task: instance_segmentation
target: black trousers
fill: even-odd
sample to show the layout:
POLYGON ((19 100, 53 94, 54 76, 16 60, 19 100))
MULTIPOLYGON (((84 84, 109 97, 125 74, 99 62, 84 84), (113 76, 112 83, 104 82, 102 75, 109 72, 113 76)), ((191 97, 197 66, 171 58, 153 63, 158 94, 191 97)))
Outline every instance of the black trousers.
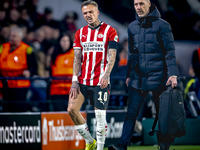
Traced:
MULTIPOLYGON (((129 93, 128 104, 128 108, 126 116, 124 121, 122 135, 120 139, 119 144, 123 146, 126 150, 131 139, 134 129, 135 123, 140 111, 142 105, 146 97, 149 92, 150 91, 143 91, 139 90, 129 87, 129 93)), ((163 91, 152 91, 153 95, 154 104, 157 104, 157 101, 160 95, 163 91)), ((169 147, 172 142, 168 143, 169 147)), ((163 141, 158 141, 160 145, 160 142, 165 142, 163 141)), ((170 139, 169 141, 171 141, 170 139)), ((165 143, 164 145, 166 145, 165 143)), ((156 109, 157 111, 157 108, 156 109)))

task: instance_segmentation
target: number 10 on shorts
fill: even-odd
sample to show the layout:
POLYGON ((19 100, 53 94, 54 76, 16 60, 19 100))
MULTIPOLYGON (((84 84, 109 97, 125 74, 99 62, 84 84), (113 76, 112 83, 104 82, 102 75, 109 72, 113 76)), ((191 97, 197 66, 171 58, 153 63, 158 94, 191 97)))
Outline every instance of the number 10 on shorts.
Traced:
POLYGON ((101 100, 107 101, 108 97, 108 92, 104 92, 106 93, 102 94, 102 91, 98 92, 99 97, 98 98, 99 101, 103 101, 101 100), (103 97, 103 98, 102 100, 102 95, 103 97))

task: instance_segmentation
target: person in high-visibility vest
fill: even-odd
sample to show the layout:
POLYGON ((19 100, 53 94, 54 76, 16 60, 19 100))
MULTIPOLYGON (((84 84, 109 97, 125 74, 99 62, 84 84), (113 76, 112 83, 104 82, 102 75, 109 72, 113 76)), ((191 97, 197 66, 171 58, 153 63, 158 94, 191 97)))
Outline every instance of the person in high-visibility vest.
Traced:
MULTIPOLYGON (((38 73, 37 72, 37 65, 34 53, 32 47, 22 41, 23 37, 23 33, 21 28, 17 27, 13 27, 12 29, 11 27, 11 34, 10 32, 9 42, 5 43, 0 46, 0 72, 3 77, 24 77, 28 78, 33 75, 38 73)), ((3 91, 7 91, 3 95, 4 99, 6 100, 13 101, 18 100, 22 101, 26 100, 26 95, 27 91, 30 86, 30 81, 28 80, 9 80, 8 79, 7 84, 8 89, 3 91)), ((12 108, 11 110, 11 108, 7 111, 22 111, 18 108, 17 107, 15 103, 12 108)), ((22 108, 23 111, 25 111, 25 108, 22 108)), ((2 84, 2 82, 0 85, 4 86, 2 84)))
POLYGON ((190 72, 190 76, 193 76, 188 82, 185 88, 184 93, 184 98, 188 98, 187 97, 188 92, 193 91, 195 91, 197 97, 200 101, 200 46, 198 49, 193 52, 192 58, 192 62, 189 72, 190 72))
POLYGON ((67 106, 67 101, 69 96, 69 92, 72 84, 71 80, 73 73, 73 65, 74 55, 74 51, 72 48, 72 43, 69 35, 64 34, 62 35, 61 35, 58 41, 58 45, 54 47, 54 53, 52 54, 51 69, 51 76, 53 77, 57 77, 68 78, 70 79, 64 80, 59 80, 53 79, 51 83, 50 90, 51 100, 66 100, 66 105, 62 105, 58 103, 54 103, 54 110, 66 110, 67 106))

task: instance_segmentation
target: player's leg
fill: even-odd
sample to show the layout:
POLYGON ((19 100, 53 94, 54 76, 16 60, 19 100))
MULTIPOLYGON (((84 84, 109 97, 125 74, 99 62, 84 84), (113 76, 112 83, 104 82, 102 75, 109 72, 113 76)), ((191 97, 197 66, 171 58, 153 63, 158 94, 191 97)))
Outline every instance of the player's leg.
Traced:
POLYGON ((84 102, 84 100, 85 100, 83 95, 81 92, 77 95, 79 96, 75 99, 72 99, 70 95, 69 96, 68 108, 67 109, 68 112, 75 125, 80 125, 85 123, 85 122, 82 116, 79 112, 81 107, 84 102))
POLYGON ((105 138, 106 130, 105 128, 106 124, 105 125, 106 117, 106 110, 103 110, 95 109, 95 116, 97 123, 96 140, 97 138, 97 150, 103 150, 105 142, 105 138))
POLYGON ((75 127, 76 129, 85 140, 86 142, 86 150, 93 150, 93 149, 95 146, 96 141, 93 138, 90 133, 88 129, 88 127, 85 121, 79 111, 80 111, 80 109, 85 99, 82 93, 80 92, 78 95, 77 99, 73 99, 69 97, 68 107, 67 112, 68 110, 69 114, 75 125, 75 127))
POLYGON ((106 114, 106 110, 108 106, 110 94, 110 85, 108 85, 108 87, 104 89, 102 89, 98 86, 93 89, 94 93, 92 95, 92 101, 94 102, 95 112, 95 116, 97 123, 97 129, 96 133, 97 143, 97 150, 103 150, 105 142, 106 133, 107 129, 106 114))

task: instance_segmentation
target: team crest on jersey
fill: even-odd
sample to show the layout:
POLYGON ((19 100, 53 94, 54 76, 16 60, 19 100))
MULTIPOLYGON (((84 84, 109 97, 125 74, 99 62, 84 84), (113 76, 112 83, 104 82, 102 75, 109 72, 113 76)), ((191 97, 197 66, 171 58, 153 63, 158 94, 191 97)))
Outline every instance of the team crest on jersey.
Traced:
POLYGON ((76 46, 76 43, 73 43, 73 46, 76 46))
POLYGON ((103 34, 98 34, 98 38, 103 38, 103 34))
POLYGON ((114 39, 114 41, 118 42, 116 41, 118 41, 118 36, 116 35, 114 39))

